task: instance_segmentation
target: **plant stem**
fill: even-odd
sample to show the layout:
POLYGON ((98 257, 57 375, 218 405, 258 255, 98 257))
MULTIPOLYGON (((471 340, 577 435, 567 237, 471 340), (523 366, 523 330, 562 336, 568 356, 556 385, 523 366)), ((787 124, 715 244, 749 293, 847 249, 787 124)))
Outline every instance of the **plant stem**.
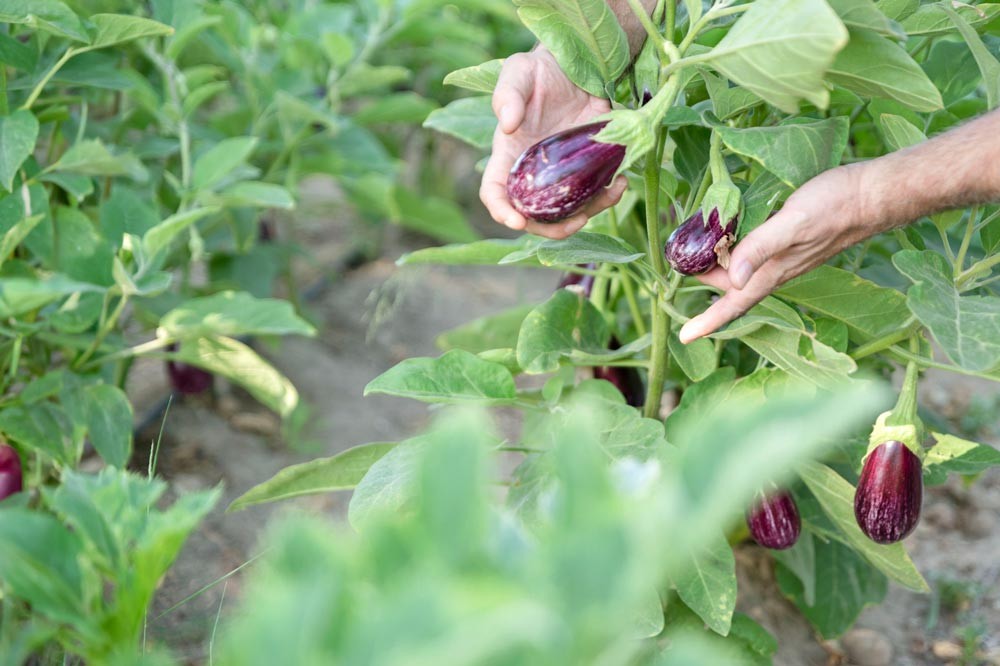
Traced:
POLYGON ((916 326, 914 322, 903 328, 870 341, 858 347, 851 355, 853 359, 858 360, 889 348, 898 343, 911 337, 915 331, 916 326))
POLYGON ((955 255, 951 247, 946 231, 940 227, 935 227, 937 228, 946 254, 950 262, 954 263, 955 259, 955 255))
MULTIPOLYGON (((645 335, 647 331, 644 319, 639 308, 635 292, 631 273, 626 269, 617 271, 622 288, 636 329, 640 336, 645 335)), ((621 237, 618 215, 613 206, 609 210, 609 215, 611 222, 611 230, 614 236, 620 239, 621 237)))
POLYGON ((905 378, 896 405, 886 420, 886 425, 917 425, 917 389, 919 377, 919 369, 916 361, 910 360, 907 364, 905 378))
POLYGON ((147 353, 154 352, 169 346, 174 340, 170 338, 157 338, 147 342, 128 348, 116 351, 95 359, 91 361, 83 368, 84 370, 98 367, 108 362, 126 358, 136 357, 147 353))
POLYGON ((1000 254, 996 254, 979 261, 975 263, 966 270, 958 274, 955 279, 955 286, 961 290, 968 281, 978 276, 987 272, 1000 262, 1000 254))
POLYGON ((665 31, 666 38, 669 42, 673 42, 675 29, 676 29, 676 2, 673 0, 669 0, 666 2, 665 31))
POLYGON ((128 295, 122 295, 112 312, 107 317, 102 319, 97 332, 90 346, 84 351, 82 355, 75 360, 73 364, 74 369, 78 369, 82 367, 91 356, 99 349, 102 342, 115 326, 124 309, 128 301, 128 295))
POLYGON ((36 85, 20 109, 29 110, 38 98, 45 86, 51 79, 78 51, 73 48, 69 48, 63 55, 46 73, 36 85))
POLYGON ((978 206, 974 206, 969 212, 969 217, 964 235, 958 252, 955 259, 954 266, 954 274, 959 274, 963 269, 964 262, 975 228, 975 221, 978 216, 978 206))
MULTIPOLYGON (((645 9, 638 0, 627 0, 630 8, 643 27, 647 34, 647 38, 651 40, 658 45, 662 44, 663 38, 647 13, 645 9)), ((668 37, 671 34, 669 30, 667 33, 668 37)))
MULTIPOLYGON (((664 289, 662 284, 657 283, 654 292, 654 305, 651 309, 651 318, 652 348, 650 354, 651 365, 649 371, 647 391, 644 407, 644 416, 658 419, 666 370, 667 350, 667 338, 669 331, 669 315, 660 305, 664 297, 664 289)), ((644 177, 645 193, 645 209, 649 259, 655 273, 659 276, 664 276, 664 261, 660 236, 658 206, 660 164, 656 158, 655 149, 647 157, 644 177)))
POLYGON ((700 33, 711 21, 746 11, 752 6, 752 2, 744 5, 740 5, 718 9, 711 9, 705 14, 691 27, 679 46, 679 52, 683 55, 700 33))

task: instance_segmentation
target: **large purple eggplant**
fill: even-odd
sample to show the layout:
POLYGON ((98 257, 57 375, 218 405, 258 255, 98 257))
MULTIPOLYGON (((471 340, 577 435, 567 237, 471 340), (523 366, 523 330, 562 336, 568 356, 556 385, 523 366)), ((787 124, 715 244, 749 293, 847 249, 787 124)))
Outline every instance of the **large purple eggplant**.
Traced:
POLYGON ((645 391, 641 377, 635 368, 611 366, 593 367, 593 375, 595 379, 603 379, 613 384, 625 398, 627 404, 638 408, 644 405, 645 391))
POLYGON ((882 443, 870 452, 863 466, 855 496, 855 517, 860 528, 868 537, 877 543, 888 544, 900 541, 912 532, 919 520, 922 500, 922 465, 919 457, 900 441, 891 440, 882 443))
POLYGON ((592 137, 605 127, 608 122, 598 122, 569 129, 544 139, 525 150, 514 164, 507 181, 507 194, 516 210, 526 217, 539 222, 550 223, 565 219, 580 210, 603 188, 608 186, 625 156, 625 146, 594 141, 592 137))
POLYGON ((710 214, 707 226, 700 210, 675 229, 666 242, 664 249, 665 258, 674 270, 685 275, 693 275, 703 273, 718 265, 728 268, 728 251, 735 241, 736 217, 730 220, 724 228, 720 224, 718 209, 713 209, 710 214))
MULTIPOLYGON (((180 361, 168 360, 166 364, 167 372, 173 390, 181 394, 190 395, 200 394, 212 388, 214 381, 214 377, 211 373, 200 368, 180 361)), ((177 351, 177 344, 168 345, 168 351, 177 351)))
POLYGON ((758 544, 770 549, 781 550, 792 547, 798 539, 801 529, 800 516, 793 498, 787 491, 779 491, 761 498, 747 513, 746 519, 751 535, 758 544))
MULTIPOLYGON (((590 298, 593 288, 595 280, 595 275, 591 273, 587 274, 570 272, 563 275, 557 287, 558 288, 568 288, 581 294, 586 298, 590 298)), ((596 263, 583 264, 578 267, 588 270, 596 272, 598 268, 596 263)))
POLYGON ((23 490, 23 476, 21 462, 17 451, 12 447, 4 443, 0 443, 0 500, 4 499, 23 490))

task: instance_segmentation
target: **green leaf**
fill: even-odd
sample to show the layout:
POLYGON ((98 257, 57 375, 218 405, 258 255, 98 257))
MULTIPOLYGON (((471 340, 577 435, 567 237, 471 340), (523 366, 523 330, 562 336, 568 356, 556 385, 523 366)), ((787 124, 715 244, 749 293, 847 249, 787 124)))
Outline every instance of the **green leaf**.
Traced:
POLYGON ((911 317, 904 295, 896 290, 881 286, 864 279, 849 271, 824 265, 786 283, 776 293, 779 297, 818 313, 844 322, 848 327, 853 339, 863 341, 884 336, 903 327, 911 317))
POLYGON ((876 121, 887 147, 894 151, 923 142, 926 138, 922 131, 900 116, 892 114, 881 114, 876 121))
POLYGON ((788 113, 798 112, 799 100, 804 98, 819 108, 826 108, 830 95, 823 83, 823 77, 838 51, 848 43, 848 33, 842 22, 824 0, 757 0, 706 57, 710 64, 732 81, 752 91, 771 104, 788 113))
POLYGON ((771 555, 785 568, 797 577, 801 586, 800 592, 802 600, 806 606, 814 606, 816 602, 816 584, 817 574, 816 567, 815 540, 811 531, 806 530, 801 533, 799 538, 791 548, 778 551, 771 551, 771 555))
POLYGON ((62 37, 85 43, 89 42, 90 38, 80 18, 65 4, 58 0, 6 0, 0 7, 0 23, 24 24, 30 28, 44 31, 62 37))
POLYGON ((97 292, 103 290, 98 286, 73 280, 63 275, 57 274, 44 278, 0 278, 0 317, 13 317, 36 309, 76 292, 97 292))
POLYGON ((828 0, 830 5, 849 29, 854 28, 864 30, 870 30, 882 35, 899 39, 906 37, 901 27, 883 13, 872 0, 828 0))
POLYGON ((143 234, 142 239, 142 248, 146 256, 152 260, 167 249, 176 236, 185 229, 199 220, 219 210, 213 207, 202 207, 175 214, 158 223, 143 234))
POLYGON ((806 602, 803 587, 799 579, 782 564, 777 566, 777 581, 782 592, 792 600, 803 614, 825 639, 835 638, 849 629, 866 606, 877 604, 883 600, 888 590, 887 579, 846 546, 835 541, 825 542, 816 543, 815 561, 816 575, 816 601, 811 604, 806 602))
POLYGON ((514 0, 521 21, 555 57, 563 71, 574 84, 595 96, 605 96, 605 85, 616 81, 628 65, 631 59, 627 38, 616 17, 604 0, 514 0))
POLYGON ((897 269, 915 283, 907 291, 907 303, 911 311, 930 331, 947 356, 955 363, 969 371, 988 371, 1000 364, 1000 339, 996 334, 1000 321, 1000 298, 992 296, 962 296, 954 286, 951 267, 943 256, 931 251, 904 250, 893 255, 893 262, 897 269))
POLYGON ((291 193, 284 186, 258 181, 241 181, 228 186, 218 193, 206 193, 199 196, 199 202, 209 206, 272 208, 286 210, 292 210, 295 206, 295 201, 291 193))
MULTIPOLYGON (((838 527, 838 531, 834 536, 843 543, 857 551, 874 566, 901 585, 920 592, 929 592, 929 587, 907 554, 902 544, 880 545, 873 542, 858 527, 854 514, 854 487, 829 467, 815 463, 808 463, 799 468, 799 476, 819 502, 824 512, 838 527)), ((823 597, 818 586, 816 595, 822 604, 823 597)))
POLYGON ((1000 451, 995 448, 962 439, 952 435, 937 433, 932 433, 936 441, 935 445, 926 451, 923 463, 925 472, 928 476, 941 477, 949 473, 955 473, 965 475, 976 475, 991 467, 1000 466, 1000 451))
MULTIPOLYGON (((746 110, 764 102, 758 95, 748 89, 737 86, 731 87, 726 80, 704 70, 701 74, 712 102, 716 116, 723 121, 731 118, 746 110)), ((687 108, 685 107, 673 107, 677 108, 687 108)))
POLYGON ((733 552, 724 536, 720 532, 707 548, 690 555, 689 561, 681 565, 683 574, 674 578, 674 584, 680 597, 688 607, 701 617, 712 630, 724 637, 729 634, 736 603, 737 591, 737 582, 733 552))
POLYGON ((308 462, 284 468, 269 480, 255 486, 232 502, 227 511, 238 511, 254 505, 273 502, 303 496, 353 488, 359 484, 372 465, 398 445, 394 442, 380 442, 356 446, 331 457, 314 459, 308 462))
POLYGON ((436 344, 441 350, 461 349, 476 354, 490 350, 504 348, 515 348, 517 341, 518 333, 524 319, 534 306, 529 304, 517 306, 499 313, 479 318, 443 333, 436 340, 436 344))
POLYGON ((8 438, 17 442, 30 451, 37 450, 46 454, 58 463, 73 465, 76 461, 76 453, 72 451, 66 434, 73 428, 65 411, 53 403, 47 402, 39 402, 30 405, 9 407, 0 411, 0 431, 8 438))
POLYGON ((216 185, 234 170, 245 162, 257 145, 258 139, 254 137, 231 137, 218 142, 199 156, 194 163, 192 179, 192 187, 196 190, 209 189, 216 185))
POLYGON ((888 18, 895 21, 902 21, 916 12, 920 5, 920 0, 876 0, 875 4, 878 10, 888 18))
POLYGON ((799 187, 814 176, 839 164, 848 139, 848 123, 846 118, 837 117, 829 119, 768 127, 758 127, 742 129, 721 126, 716 128, 727 147, 737 153, 757 161, 765 168, 793 188, 799 187))
POLYGON ((941 93, 945 106, 949 106, 973 93, 979 85, 981 75, 974 56, 966 44, 959 42, 941 40, 935 42, 928 56, 921 65, 929 78, 941 93))
POLYGON ((132 444, 133 413, 131 404, 123 391, 115 386, 104 384, 87 386, 84 390, 86 403, 87 425, 89 440, 103 460, 109 465, 123 469, 131 456, 132 444))
POLYGON ((94 14, 89 19, 95 29, 93 39, 88 49, 103 48, 142 38, 166 35, 173 33, 173 28, 157 21, 142 17, 118 14, 94 14))
POLYGON ((130 153, 112 154, 99 138, 78 141, 64 153, 57 162, 48 167, 45 171, 61 171, 91 176, 125 176, 140 182, 145 182, 148 177, 148 172, 139 159, 130 153))
POLYGON ((431 112, 423 123, 423 127, 435 130, 457 138, 477 148, 483 149, 490 148, 497 121, 491 107, 491 98, 486 96, 457 99, 444 107, 431 112))
POLYGON ((400 265, 429 264, 458 265, 496 265, 513 252, 529 247, 536 248, 542 241, 536 237, 525 235, 515 239, 491 239, 461 244, 455 244, 438 247, 431 247, 407 253, 401 256, 396 263, 400 265))
POLYGON ((401 442, 372 464, 357 485, 351 498, 348 509, 348 521, 358 530, 378 516, 390 513, 400 513, 412 504, 421 457, 430 435, 424 435, 401 442))
POLYGON ((828 79, 864 97, 879 97, 895 100, 917 111, 929 112, 941 109, 943 105, 941 94, 920 67, 901 46, 870 30, 850 29, 850 42, 837 56, 828 73, 828 79))
POLYGON ((113 282, 111 271, 112 250, 107 242, 99 234, 90 218, 77 208, 60 207, 56 210, 55 221, 58 232, 55 236, 56 247, 52 259, 59 262, 52 267, 72 278, 88 283, 110 286, 113 282))
POLYGON ((205 297, 190 299, 161 317, 158 327, 167 335, 180 339, 221 335, 232 337, 247 335, 299 335, 310 336, 315 334, 315 329, 307 322, 297 315, 291 303, 283 300, 268 298, 257 298, 245 292, 224 291, 205 297))
POLYGON ((0 116, 0 183, 7 191, 11 191, 13 180, 24 161, 31 155, 34 150, 39 130, 39 123, 31 111, 20 109, 7 116, 0 116))
POLYGON ((463 68, 452 72, 445 76, 443 84, 450 85, 481 93, 492 94, 498 80, 503 63, 503 59, 495 59, 475 66, 463 68))
POLYGON ((411 91, 392 94, 380 98, 356 112, 353 119, 360 124, 367 125, 390 123, 421 124, 431 112, 440 107, 437 103, 411 91))
POLYGON ((503 366, 483 360, 468 352, 461 350, 451 350, 436 358, 411 358, 403 361, 374 379, 365 387, 364 395, 379 393, 410 398, 426 402, 465 403, 480 403, 491 404, 508 402, 516 399, 516 388, 510 372, 503 366))
POLYGON ((396 210, 393 221, 398 223, 402 226, 427 235, 442 242, 467 242, 476 240, 479 236, 472 228, 463 213, 462 209, 451 200, 441 197, 422 195, 398 185, 394 190, 396 210))
MULTIPOLYGON (((942 3, 939 7, 950 18, 970 49, 978 65, 983 78, 983 83, 986 93, 989 109, 996 109, 1000 103, 1000 61, 989 51, 976 31, 964 17, 947 3, 942 3)), ((975 11, 982 11, 980 7, 971 7, 975 11)))
POLYGON ((188 339, 181 342, 180 349, 171 358, 200 367, 235 383, 245 389, 265 406, 284 416, 291 414, 300 400, 294 386, 272 366, 249 347, 235 339, 224 337, 188 339))
POLYGON ((5 230, 0 238, 0 267, 14 251, 38 224, 46 217, 43 213, 29 217, 23 218, 10 227, 5 230))
POLYGON ((5 33, 0 36, 0 62, 25 72, 29 72, 33 71, 37 63, 38 51, 5 33))
POLYGON ((738 237, 742 238, 766 221, 779 200, 787 197, 792 190, 775 175, 769 172, 764 172, 753 181, 743 195, 744 214, 738 225, 738 237))
POLYGON ((518 363, 523 370, 530 374, 553 372, 559 368, 560 360, 575 350, 599 353, 606 349, 610 334, 604 319, 600 312, 586 297, 566 289, 560 289, 545 303, 537 307, 524 319, 519 334, 516 350, 518 363))
POLYGON ((544 241, 537 247, 537 257, 540 263, 545 266, 560 265, 566 266, 591 263, 603 263, 624 264, 633 262, 645 255, 618 238, 604 234, 581 231, 565 239, 544 241))
POLYGON ((763 326, 740 337, 741 341, 775 365, 792 375, 813 383, 817 386, 830 389, 843 385, 857 368, 856 364, 851 357, 835 350, 815 338, 796 331, 784 330, 768 326, 763 326), (807 356, 802 353, 803 345, 808 352, 807 356))
MULTIPOLYGON (((946 2, 936 2, 920 6, 913 14, 902 20, 902 28, 910 37, 921 36, 939 36, 956 30, 956 26, 946 10, 946 2)), ((988 23, 1000 14, 1000 3, 979 3, 974 5, 963 5, 957 9, 957 14, 968 24, 975 27, 988 23)))
POLYGON ((713 342, 706 338, 700 338, 688 344, 681 343, 675 332, 668 339, 668 348, 671 358, 675 360, 686 376, 694 382, 700 382, 716 370, 718 362, 713 342))

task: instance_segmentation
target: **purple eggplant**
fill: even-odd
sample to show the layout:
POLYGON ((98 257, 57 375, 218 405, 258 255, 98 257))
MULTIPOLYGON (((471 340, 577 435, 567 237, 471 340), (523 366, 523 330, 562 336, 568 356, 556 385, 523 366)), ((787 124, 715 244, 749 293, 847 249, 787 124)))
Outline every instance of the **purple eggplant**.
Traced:
POLYGON ((782 490, 766 496, 761 499, 747 512, 746 519, 751 535, 758 544, 770 549, 781 550, 792 547, 798 539, 801 529, 800 516, 793 498, 788 492, 782 490))
POLYGON ((595 379, 603 379, 613 384, 625 398, 626 403, 634 407, 643 407, 645 394, 643 383, 636 369, 632 368, 609 366, 593 367, 593 375, 595 379))
POLYGON ((693 275, 703 273, 719 264, 724 268, 728 267, 729 249, 735 241, 735 232, 738 218, 731 219, 724 228, 720 225, 718 209, 713 209, 710 214, 707 226, 700 210, 675 229, 666 242, 664 250, 665 257, 673 269, 684 275, 693 275))
MULTIPOLYGON (((565 273, 558 284, 557 289, 568 288, 581 294, 586 298, 590 298, 593 288, 595 279, 595 275, 591 274, 571 273, 565 273)), ((596 263, 583 264, 578 267, 592 271, 596 271, 598 267, 596 263)))
POLYGON ((900 541, 912 532, 919 520, 922 500, 922 465, 919 457, 900 441, 891 440, 882 443, 870 452, 863 466, 855 496, 855 516, 860 529, 875 543, 888 544, 900 541))
POLYGON ((526 149, 515 163, 507 180, 507 193, 516 210, 526 217, 539 222, 550 223, 565 219, 578 211, 611 182, 625 155, 626 146, 597 142, 592 138, 606 126, 607 122, 599 122, 572 128, 549 137, 526 149))
MULTIPOLYGON (((168 360, 166 366, 171 385, 174 391, 187 395, 193 395, 202 393, 212 388, 214 381, 214 375, 198 367, 178 361, 168 360)), ((177 351, 177 344, 168 345, 168 351, 177 351)))
POLYGON ((22 491, 23 487, 23 478, 21 462, 17 451, 12 447, 6 444, 0 444, 0 500, 22 491))

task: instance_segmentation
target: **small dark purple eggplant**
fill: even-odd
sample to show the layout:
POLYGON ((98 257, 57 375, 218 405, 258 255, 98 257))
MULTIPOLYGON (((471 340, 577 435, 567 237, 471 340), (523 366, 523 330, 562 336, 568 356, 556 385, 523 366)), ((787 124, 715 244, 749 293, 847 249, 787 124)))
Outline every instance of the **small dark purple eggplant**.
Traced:
POLYGON ((21 462, 17 451, 12 447, 6 444, 0 444, 0 500, 22 491, 23 487, 23 476, 21 462))
POLYGON ((863 466, 855 496, 855 517, 860 528, 872 541, 882 544, 890 544, 902 540, 912 532, 919 520, 921 509, 923 484, 921 459, 900 441, 891 440, 882 443, 870 452, 863 466))
POLYGON ((566 218, 577 212, 604 188, 608 186, 625 156, 626 146, 597 142, 592 138, 606 126, 607 122, 599 122, 572 128, 546 138, 525 150, 512 167, 507 183, 507 194, 516 210, 527 218, 544 223, 552 223, 566 218))
MULTIPOLYGON (((634 407, 640 408, 644 405, 645 397, 645 388, 641 377, 635 368, 612 366, 598 366, 593 368, 593 378, 598 379, 603 379, 613 384, 625 398, 627 404, 634 407)), ((621 346, 616 338, 612 337, 609 344, 609 349, 616 350, 621 346)))
MULTIPOLYGON (((565 273, 561 279, 556 289, 567 288, 582 294, 586 298, 590 298, 593 288, 595 279, 595 275, 591 274, 571 273, 565 273)), ((592 271, 596 271, 598 267, 596 263, 589 263, 578 267, 592 271)))
POLYGON ((757 543, 769 549, 780 550, 792 547, 799 538, 801 527, 800 516, 793 498, 788 492, 782 490, 766 496, 760 500, 747 512, 746 521, 751 534, 757 543))
POLYGON ((735 243, 736 217, 730 220, 725 228, 720 225, 718 209, 712 209, 706 226, 700 210, 675 229, 665 244, 664 253, 666 259, 674 270, 685 275, 693 275, 703 273, 718 265, 727 268, 729 256, 728 250, 735 243))
MULTIPOLYGON (((214 381, 214 376, 209 372, 195 366, 174 360, 168 360, 166 366, 171 385, 174 391, 186 395, 193 395, 202 393, 212 388, 214 381)), ((176 351, 177 347, 174 343, 168 347, 168 351, 176 351)))

